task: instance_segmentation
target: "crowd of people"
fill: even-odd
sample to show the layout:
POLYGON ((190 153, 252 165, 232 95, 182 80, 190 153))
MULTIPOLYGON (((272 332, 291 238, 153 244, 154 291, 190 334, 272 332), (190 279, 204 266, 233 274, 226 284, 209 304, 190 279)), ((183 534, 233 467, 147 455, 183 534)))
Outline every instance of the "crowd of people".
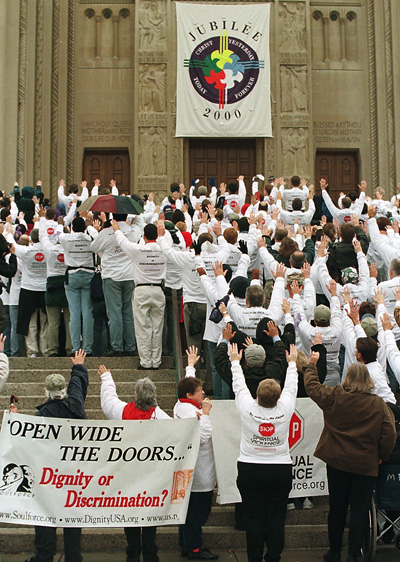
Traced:
MULTIPOLYGON (((183 184, 171 183, 170 194, 157 206, 152 193, 140 201, 143 211, 132 215, 79 212, 79 206, 89 195, 86 183, 70 186, 68 196, 62 181, 59 190, 59 204, 54 208, 47 206, 38 187, 35 201, 32 187, 19 198, 16 185, 14 202, 4 196, 0 216, 4 220, 0 269, 3 278, 3 315, 0 326, 7 335, 5 352, 13 357, 21 353, 23 335, 27 355, 116 356, 139 354, 139 369, 151 372, 160 368, 161 356, 174 350, 173 289, 178 293, 188 349, 187 376, 179 382, 174 417, 200 417, 202 441, 186 521, 180 532, 181 551, 191 559, 217 559, 202 543, 201 528, 209 514, 215 481, 209 414, 211 404, 204 397, 203 389, 217 400, 235 398, 242 419, 242 437, 238 468, 238 488, 242 496, 249 562, 261 562, 267 544, 266 562, 278 562, 284 545, 284 525, 292 477, 287 432, 297 396, 309 396, 324 411, 325 427, 315 454, 326 462, 330 496, 329 533, 330 549, 324 558, 326 562, 339 562, 348 504, 351 509, 348 562, 359 560, 368 508, 379 463, 387 461, 396 445, 396 424, 400 419, 396 398, 400 382, 400 193, 387 200, 381 187, 367 197, 367 182, 361 181, 359 190, 341 194, 336 206, 329 194, 329 185, 321 178, 320 195, 304 180, 294 175, 286 185, 282 177, 265 180, 260 174, 252 179, 250 203, 246 203, 247 191, 243 176, 227 186, 210 178, 208 187, 193 181, 188 192, 183 184), (261 423, 274 428, 274 441, 253 439, 261 423)), ((149 378, 145 378, 146 396, 153 395, 151 404, 119 402, 110 372, 101 365, 102 406, 109 419, 143 419, 143 409, 151 420, 167 415, 157 407, 149 378)), ((158 560, 154 530, 142 532, 143 552, 148 549, 147 561, 158 560)), ((141 532, 127 532, 127 561, 135 561, 141 532)), ((91 195, 119 192, 114 182, 103 192, 97 179, 91 195)), ((312 500, 307 498, 302 507, 312 508, 312 500)))

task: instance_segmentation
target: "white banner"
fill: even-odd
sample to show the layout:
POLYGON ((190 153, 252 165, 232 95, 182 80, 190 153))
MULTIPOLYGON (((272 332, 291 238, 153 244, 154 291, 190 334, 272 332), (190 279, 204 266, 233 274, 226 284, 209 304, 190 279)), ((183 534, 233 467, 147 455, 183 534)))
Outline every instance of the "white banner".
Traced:
POLYGON ((272 136, 271 119, 269 41, 269 26, 270 4, 248 4, 244 5, 230 4, 219 5, 211 4, 184 3, 176 2, 178 43, 177 54, 177 116, 176 137, 265 137, 272 136))
MULTIPOLYGON (((328 495, 325 464, 312 455, 317 445, 323 426, 323 418, 321 409, 309 398, 298 398, 296 402, 296 409, 291 421, 289 436, 289 443, 293 466, 293 485, 290 497, 299 497, 328 495)), ((239 455, 241 432, 241 421, 235 402, 231 401, 213 401, 211 416, 213 427, 213 444, 218 484, 218 493, 217 500, 218 504, 235 503, 242 501, 236 485, 237 471, 237 459, 239 455)))
POLYGON ((191 487, 193 470, 197 460, 199 444, 199 422, 195 419, 176 420, 116 421, 72 420, 10 414, 5 412, 0 437, 0 471, 3 483, 0 487, 0 521, 7 523, 41 525, 61 527, 89 527, 154 526, 184 523, 191 487))

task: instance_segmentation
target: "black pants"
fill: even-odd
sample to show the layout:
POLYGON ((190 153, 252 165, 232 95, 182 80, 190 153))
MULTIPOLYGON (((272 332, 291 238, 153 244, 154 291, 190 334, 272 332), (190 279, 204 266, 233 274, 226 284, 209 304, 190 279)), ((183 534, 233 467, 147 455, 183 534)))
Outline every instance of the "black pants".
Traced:
POLYGON ((327 465, 327 474, 329 489, 329 499, 330 509, 328 517, 328 528, 330 548, 332 551, 340 552, 342 545, 342 539, 346 521, 347 511, 349 504, 351 511, 349 525, 349 540, 348 553, 352 556, 359 556, 362 547, 368 519, 368 512, 371 502, 375 479, 374 477, 355 474, 342 471, 327 465))
POLYGON ((265 541, 267 548, 267 553, 264 559, 268 562, 279 562, 284 545, 285 522, 288 496, 292 487, 292 464, 262 464, 238 462, 238 472, 237 485, 241 495, 245 514, 245 522, 247 546, 247 556, 249 562, 262 562, 265 541))
POLYGON ((189 552, 192 550, 198 549, 203 545, 202 530, 202 526, 206 523, 211 511, 213 490, 206 492, 192 492, 190 496, 186 520, 185 524, 179 527, 179 544, 185 552, 189 552))
MULTIPOLYGON (((35 526, 35 538, 34 542, 36 550, 36 553, 34 558, 35 562, 53 562, 53 557, 56 553, 56 542, 57 540, 55 527, 51 527, 35 526)), ((82 562, 80 543, 81 539, 81 528, 64 528, 64 544, 65 562, 82 562)))
POLYGON ((124 528, 125 535, 127 540, 127 546, 126 550, 127 558, 127 562, 139 562, 141 552, 143 552, 143 558, 144 562, 158 562, 159 558, 157 554, 158 550, 156 543, 156 535, 157 527, 152 526, 150 527, 128 527, 124 528))

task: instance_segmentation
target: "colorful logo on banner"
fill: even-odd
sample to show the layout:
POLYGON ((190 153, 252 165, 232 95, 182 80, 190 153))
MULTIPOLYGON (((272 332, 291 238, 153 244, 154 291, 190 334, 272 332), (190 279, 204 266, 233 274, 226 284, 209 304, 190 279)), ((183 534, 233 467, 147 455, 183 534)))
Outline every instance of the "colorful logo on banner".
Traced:
POLYGON ((228 104, 234 104, 248 96, 254 88, 257 82, 260 70, 264 68, 264 61, 259 60, 256 51, 243 41, 229 36, 227 31, 221 31, 220 37, 212 37, 198 44, 193 51, 190 58, 184 60, 184 67, 188 67, 192 85, 197 93, 211 103, 218 104, 218 108, 222 109, 228 104))

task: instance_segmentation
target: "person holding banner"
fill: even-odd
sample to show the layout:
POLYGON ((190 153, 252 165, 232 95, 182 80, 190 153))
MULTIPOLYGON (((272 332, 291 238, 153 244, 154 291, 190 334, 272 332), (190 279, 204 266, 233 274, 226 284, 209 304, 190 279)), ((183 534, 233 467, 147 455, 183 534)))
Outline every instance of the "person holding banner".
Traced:
MULTIPOLYGON (((60 374, 49 374, 45 380, 45 394, 48 400, 38 408, 36 415, 42 417, 70 418, 75 419, 87 419, 84 406, 89 381, 87 369, 84 365, 86 353, 81 349, 75 352, 75 357, 71 358, 73 365, 68 388, 64 377, 60 374)), ((56 527, 35 526, 35 537, 34 542, 36 550, 36 555, 29 558, 25 562, 52 562, 56 551, 56 527)), ((80 543, 81 543, 81 528, 64 528, 64 544, 65 562, 82 562, 80 543)), ((18 413, 16 405, 10 404, 10 412, 18 413)))
POLYGON ((296 364, 297 352, 295 345, 290 344, 290 352, 286 351, 288 366, 284 387, 282 391, 279 382, 273 379, 265 379, 259 383, 257 391, 257 400, 252 397, 246 383, 240 363, 243 351, 238 352, 237 344, 231 344, 230 356, 236 405, 240 413, 242 428, 238 469, 237 485, 241 495, 245 512, 245 520, 248 562, 262 562, 265 542, 268 549, 264 559, 267 562, 279 562, 284 546, 284 532, 288 497, 292 487, 292 462, 289 452, 288 438, 290 421, 295 409, 298 376, 296 364))
POLYGON ((189 560, 215 560, 220 557, 203 546, 202 527, 207 521, 211 511, 213 492, 216 482, 216 476, 214 456, 212 442, 212 427, 209 415, 212 406, 210 401, 206 398, 202 386, 202 380, 195 377, 195 366, 199 359, 198 348, 191 346, 186 352, 188 356, 188 365, 186 369, 186 377, 179 381, 177 390, 178 400, 174 408, 174 418, 180 419, 197 417, 200 421, 200 445, 198 457, 194 470, 192 487, 185 524, 179 527, 179 541, 182 548, 182 556, 188 556, 189 560))
POLYGON ((343 532, 346 524, 347 509, 350 503, 349 540, 347 562, 358 562, 367 526, 367 518, 379 465, 382 461, 387 460, 396 442, 396 432, 393 414, 382 398, 374 393, 374 384, 365 365, 358 362, 351 365, 342 384, 331 387, 322 384, 319 380, 316 364, 320 354, 311 350, 309 361, 304 373, 304 381, 307 394, 324 412, 324 427, 314 455, 327 464, 330 509, 328 517, 328 529, 330 549, 324 556, 325 562, 340 562, 343 532))
MULTIPOLYGON (((157 406, 156 388, 153 382, 147 377, 141 379, 136 382, 134 396, 136 401, 127 403, 118 398, 115 384, 110 371, 103 365, 99 365, 98 373, 101 377, 101 406, 104 413, 108 419, 125 420, 145 420, 170 419, 170 416, 157 406)), ((127 555, 126 562, 139 562, 142 550, 144 562, 158 562, 159 558, 157 554, 158 550, 156 542, 157 526, 151 526, 147 527, 125 527, 124 530, 127 542, 126 555, 127 555)))

